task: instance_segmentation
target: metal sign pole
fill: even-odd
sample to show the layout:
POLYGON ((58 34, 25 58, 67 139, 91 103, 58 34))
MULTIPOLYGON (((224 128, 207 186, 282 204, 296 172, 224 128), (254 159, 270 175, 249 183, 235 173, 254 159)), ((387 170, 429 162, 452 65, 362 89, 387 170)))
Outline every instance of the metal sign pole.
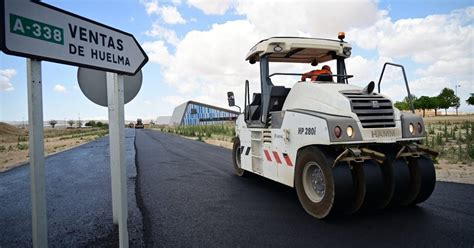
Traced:
POLYGON ((46 205, 45 182, 45 171, 43 117, 42 90, 41 71, 41 61, 29 59, 27 59, 27 79, 28 101, 29 133, 29 148, 31 175, 31 190, 32 212, 32 229, 33 247, 47 247, 47 218, 46 205))
POLYGON ((125 156, 124 118, 124 76, 114 73, 106 72, 107 89, 109 124, 110 152, 111 174, 112 193, 113 215, 114 223, 118 224, 119 228, 119 239, 120 247, 128 247, 128 237, 127 220, 128 216, 127 195, 127 184, 125 156))

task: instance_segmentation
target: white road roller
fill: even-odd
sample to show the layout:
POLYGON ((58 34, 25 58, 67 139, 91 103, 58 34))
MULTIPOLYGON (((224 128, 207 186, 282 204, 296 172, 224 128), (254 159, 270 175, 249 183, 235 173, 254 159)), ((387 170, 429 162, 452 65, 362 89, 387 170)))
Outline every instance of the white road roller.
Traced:
MULTIPOLYGON (((434 189, 436 180, 435 171, 432 160, 437 152, 420 144, 425 134, 423 119, 419 116, 409 113, 403 113, 394 107, 391 98, 380 93, 380 85, 386 65, 402 66, 389 63, 385 64, 378 85, 378 93, 374 92, 375 85, 372 81, 364 88, 348 84, 348 80, 353 76, 346 73, 345 59, 351 56, 351 46, 344 40, 344 34, 340 33, 337 40, 289 37, 276 37, 260 41, 251 49, 246 58, 252 64, 259 62, 260 68, 261 93, 256 93, 250 98, 248 80, 245 85, 245 108, 236 121, 236 135, 233 148, 233 161, 235 172, 238 176, 254 173, 294 188, 303 207, 310 215, 321 219, 333 212, 354 213, 362 209, 373 208, 381 209, 389 206, 414 205, 428 199, 434 189), (302 73, 269 73, 269 64, 274 62, 305 63, 315 66, 321 66, 330 61, 335 61, 337 73, 307 81, 296 82, 292 88, 274 85, 273 78, 277 75, 301 76, 302 73)), ((233 92, 228 92, 229 106, 235 106, 233 92)), ((405 77, 406 87, 409 95, 409 87, 405 77)))

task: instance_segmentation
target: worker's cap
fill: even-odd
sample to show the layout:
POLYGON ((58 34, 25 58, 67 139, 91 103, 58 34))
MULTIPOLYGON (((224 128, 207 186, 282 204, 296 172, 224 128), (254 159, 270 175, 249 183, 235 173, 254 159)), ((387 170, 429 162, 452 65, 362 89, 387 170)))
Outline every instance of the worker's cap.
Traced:
POLYGON ((329 65, 325 65, 321 68, 323 69, 328 70, 330 71, 331 69, 329 65))

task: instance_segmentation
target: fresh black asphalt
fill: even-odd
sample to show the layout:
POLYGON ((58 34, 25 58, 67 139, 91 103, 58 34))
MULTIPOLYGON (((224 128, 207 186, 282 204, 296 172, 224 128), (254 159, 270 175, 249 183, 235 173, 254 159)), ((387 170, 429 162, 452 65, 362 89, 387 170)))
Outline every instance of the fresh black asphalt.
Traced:
POLYGON ((139 130, 136 134, 138 181, 137 188, 140 193, 137 197, 144 217, 145 241, 149 247, 463 247, 472 248, 474 244, 474 185, 438 182, 432 196, 425 202, 415 207, 366 212, 350 216, 346 215, 333 217, 326 220, 318 220, 307 215, 299 203, 295 191, 291 188, 257 176, 241 178, 233 174, 230 150, 160 132, 148 130, 139 130))
MULTIPOLYGON (((230 150, 172 135, 149 130, 137 130, 127 129, 126 134, 126 150, 128 182, 129 228, 131 247, 369 247, 474 247, 474 185, 438 182, 430 199, 416 207, 374 211, 353 215, 336 216, 325 220, 317 220, 304 212, 293 189, 275 182, 256 176, 241 178, 233 174, 230 150)), ((46 160, 46 181, 49 243, 50 247, 118 247, 117 229, 112 223, 108 137, 100 139, 73 149, 50 156, 46 160)), ((29 166, 27 164, 0 174, 0 247, 31 247, 31 211, 29 166)))
MULTIPOLYGON (((50 156, 46 158, 46 193, 48 224, 48 241, 50 247, 118 247, 118 234, 117 227, 113 225, 108 141, 109 137, 104 137, 97 140, 67 151, 50 156)), ((15 169, 0 174, 0 247, 32 247, 31 223, 30 166, 26 164, 15 169)), ((135 193, 135 180, 136 176, 134 138, 135 130, 127 129, 125 135, 128 184, 129 227, 131 246, 143 246, 143 233, 142 216, 136 204, 135 193)))

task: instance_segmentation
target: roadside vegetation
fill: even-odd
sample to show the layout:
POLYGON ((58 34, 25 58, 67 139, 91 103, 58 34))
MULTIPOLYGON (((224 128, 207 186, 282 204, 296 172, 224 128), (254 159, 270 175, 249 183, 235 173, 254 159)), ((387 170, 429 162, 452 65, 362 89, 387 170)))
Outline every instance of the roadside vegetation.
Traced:
POLYGON ((427 124, 425 126, 426 136, 422 143, 440 152, 439 159, 445 159, 452 163, 458 163, 467 164, 471 167, 474 160, 474 121, 451 122, 449 119, 444 121, 438 121, 437 123, 427 124))
POLYGON ((233 138, 235 137, 235 127, 233 123, 226 124, 214 125, 192 126, 187 126, 167 127, 155 128, 163 132, 172 133, 188 137, 195 138, 200 141, 216 140, 218 141, 233 142, 233 138))
MULTIPOLYGON (((91 126, 86 123, 87 128, 58 127, 54 120, 54 122, 50 122, 51 128, 47 127, 44 129, 45 149, 45 155, 50 154, 65 150, 96 139, 105 136, 108 132, 108 125, 102 123, 98 125, 94 122, 91 126)), ((20 128, 0 122, 0 172, 7 170, 27 161, 29 157, 29 143, 28 130, 25 128, 20 128)))

